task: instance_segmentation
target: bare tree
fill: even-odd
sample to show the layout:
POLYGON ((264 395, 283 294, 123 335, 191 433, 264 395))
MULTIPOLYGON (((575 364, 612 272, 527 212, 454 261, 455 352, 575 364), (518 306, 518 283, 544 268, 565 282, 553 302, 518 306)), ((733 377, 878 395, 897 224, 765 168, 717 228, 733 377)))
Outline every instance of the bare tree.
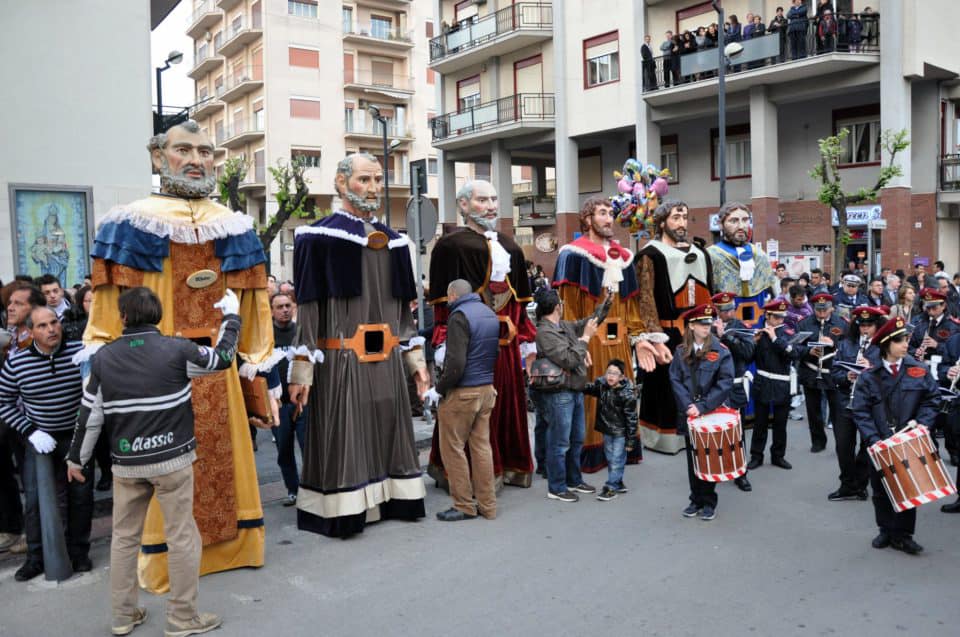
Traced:
POLYGON ((895 162, 896 155, 909 147, 908 131, 904 130, 897 132, 886 130, 881 133, 881 143, 889 158, 888 164, 881 167, 877 180, 871 188, 861 188, 854 192, 848 192, 844 190, 839 169, 840 163, 846 149, 850 131, 844 127, 837 135, 818 140, 820 162, 810 172, 810 176, 821 183, 818 192, 819 201, 837 210, 838 228, 833 250, 834 260, 833 271, 838 281, 845 264, 846 248, 851 239, 848 224, 847 207, 865 201, 875 201, 880 191, 894 178, 902 174, 901 168, 895 162))

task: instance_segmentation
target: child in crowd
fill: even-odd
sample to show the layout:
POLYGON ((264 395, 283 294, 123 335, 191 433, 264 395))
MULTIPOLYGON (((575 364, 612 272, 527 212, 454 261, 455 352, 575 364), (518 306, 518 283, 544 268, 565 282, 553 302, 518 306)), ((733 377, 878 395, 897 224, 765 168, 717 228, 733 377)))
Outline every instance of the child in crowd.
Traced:
POLYGON ((600 501, 608 501, 628 491, 622 480, 627 453, 635 448, 637 441, 637 397, 634 385, 625 374, 625 362, 616 358, 610 360, 606 373, 584 388, 583 392, 597 398, 595 430, 603 434, 604 453, 608 467, 608 478, 601 492, 597 497, 600 501))

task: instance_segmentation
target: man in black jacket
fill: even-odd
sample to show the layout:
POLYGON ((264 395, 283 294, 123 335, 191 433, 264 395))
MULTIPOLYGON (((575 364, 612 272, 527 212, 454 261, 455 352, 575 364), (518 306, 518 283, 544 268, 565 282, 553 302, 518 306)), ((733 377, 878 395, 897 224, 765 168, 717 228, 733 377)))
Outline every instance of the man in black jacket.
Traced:
POLYGON ((436 401, 442 396, 438 412, 441 457, 448 476, 454 506, 436 514, 440 521, 458 521, 477 518, 477 512, 489 520, 496 517, 495 483, 489 424, 497 393, 493 385, 494 369, 499 351, 500 321, 465 279, 454 279, 447 286, 447 302, 450 312, 447 324, 446 354, 443 372, 435 388, 427 391, 427 401, 436 401), (470 465, 466 459, 465 448, 469 443, 470 465))
POLYGON ((656 69, 650 35, 644 35, 644 42, 641 46, 642 68, 642 83, 644 91, 653 90, 657 88, 656 69))
POLYGON ((155 494, 162 510, 168 555, 170 588, 165 635, 178 637, 206 632, 220 625, 222 620, 215 614, 196 611, 202 541, 193 515, 195 449, 194 416, 191 400, 192 378, 233 366, 240 328, 239 301, 230 289, 216 306, 224 312, 219 341, 214 348, 187 340, 163 336, 157 327, 162 317, 162 306, 156 295, 146 287, 131 288, 120 295, 117 306, 125 329, 120 337, 94 354, 67 462, 69 478, 82 483, 87 479, 80 468, 88 463, 104 423, 112 431, 110 446, 114 464, 113 532, 111 546, 112 634, 127 635, 146 619, 146 609, 137 606, 137 561, 148 504, 155 494))
POLYGON ((838 344, 843 338, 847 330, 846 322, 834 314, 832 296, 826 293, 814 295, 811 300, 815 314, 800 321, 796 330, 803 332, 812 332, 813 336, 805 343, 798 346, 799 357, 798 378, 804 392, 807 416, 811 438, 811 453, 817 453, 824 450, 827 443, 822 400, 826 399, 830 422, 836 422, 837 415, 842 407, 839 395, 830 373, 832 363, 836 353, 838 344))

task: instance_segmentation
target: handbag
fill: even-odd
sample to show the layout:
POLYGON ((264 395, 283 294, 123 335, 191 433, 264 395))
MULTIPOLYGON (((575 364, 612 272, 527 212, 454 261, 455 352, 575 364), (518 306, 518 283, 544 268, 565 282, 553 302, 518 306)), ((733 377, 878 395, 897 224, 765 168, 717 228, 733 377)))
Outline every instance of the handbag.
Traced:
POLYGON ((563 389, 569 373, 551 360, 545 357, 538 356, 531 365, 530 376, 530 381, 531 387, 540 391, 558 391, 563 389))

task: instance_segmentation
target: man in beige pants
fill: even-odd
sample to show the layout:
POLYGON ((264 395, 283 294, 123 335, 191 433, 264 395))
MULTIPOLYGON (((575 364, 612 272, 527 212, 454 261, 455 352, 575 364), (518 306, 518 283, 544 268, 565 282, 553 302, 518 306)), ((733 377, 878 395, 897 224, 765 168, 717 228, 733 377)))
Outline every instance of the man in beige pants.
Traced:
POLYGON ((80 468, 88 462, 105 423, 111 432, 110 447, 113 463, 114 487, 111 559, 112 635, 127 635, 146 619, 146 610, 138 605, 137 560, 150 498, 155 494, 163 514, 170 586, 164 637, 185 637, 210 631, 221 625, 221 619, 213 613, 198 613, 197 601, 202 542, 193 514, 194 478, 193 463, 197 456, 191 393, 191 378, 232 367, 240 329, 239 300, 230 289, 216 306, 224 312, 219 340, 215 347, 196 344, 190 340, 163 336, 157 327, 162 317, 162 306, 156 295, 144 286, 123 291, 117 302, 124 329, 121 336, 96 352, 93 357, 67 462, 69 480, 85 481, 80 468))
POLYGON ((442 373, 436 387, 427 391, 425 397, 428 402, 440 400, 438 415, 439 447, 450 485, 453 507, 436 515, 440 521, 457 521, 477 518, 477 512, 489 520, 496 517, 496 501, 492 450, 490 444, 490 417, 497 395, 494 385, 494 368, 499 350, 500 322, 497 316, 472 289, 467 281, 458 278, 447 286, 447 302, 450 312, 447 327, 447 350, 442 373), (472 469, 467 460, 464 447, 469 444, 472 469))

